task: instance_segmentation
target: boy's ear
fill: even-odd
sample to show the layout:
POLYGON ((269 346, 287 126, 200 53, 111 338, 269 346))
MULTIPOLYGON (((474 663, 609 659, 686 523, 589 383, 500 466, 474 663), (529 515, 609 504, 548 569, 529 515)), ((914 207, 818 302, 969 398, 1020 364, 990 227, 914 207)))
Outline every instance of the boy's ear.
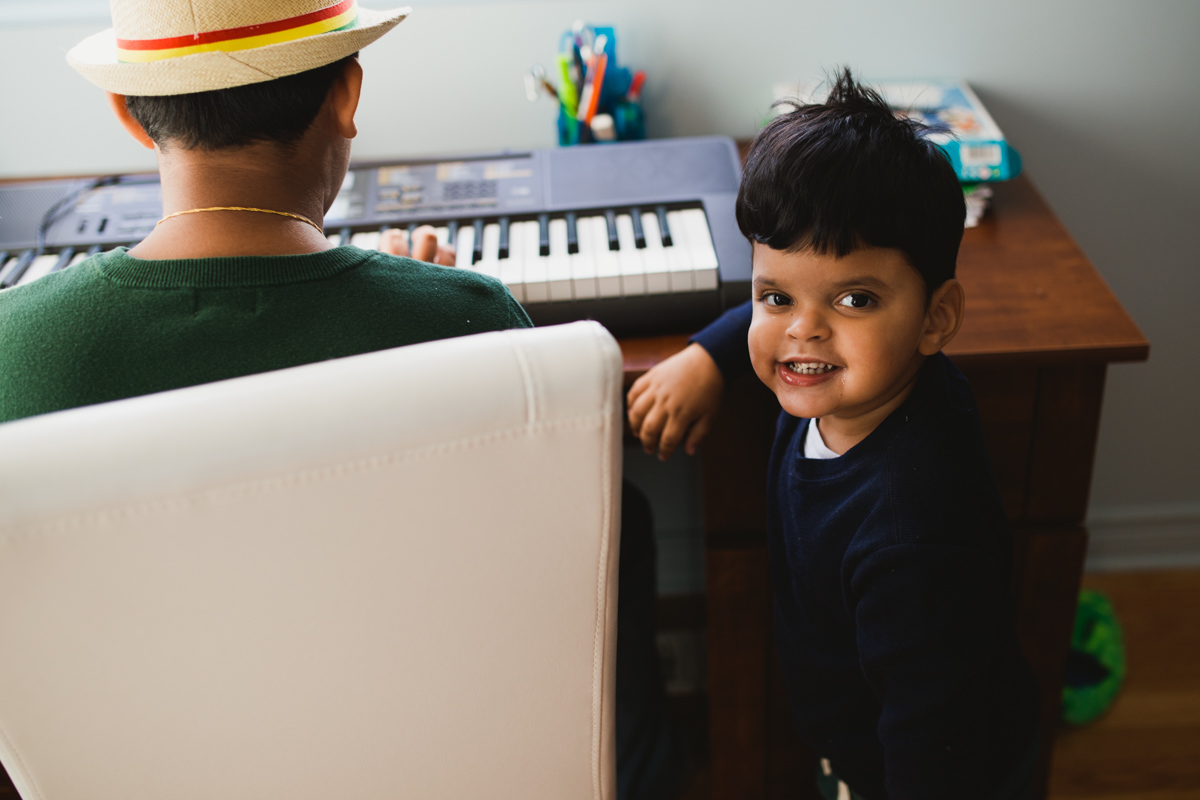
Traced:
POLYGON ((931 356, 943 349, 956 335, 962 323, 965 305, 965 297, 961 284, 955 279, 949 279, 935 290, 930 300, 925 319, 925 323, 918 349, 922 355, 931 356))
POLYGON ((132 117, 127 108, 125 96, 106 91, 107 101, 121 125, 134 139, 145 147, 152 150, 156 147, 153 141, 138 122, 132 117))
POLYGON ((363 77, 363 70, 357 58, 350 58, 330 89, 329 98, 339 134, 347 139, 352 139, 358 134, 354 118, 360 97, 363 77))

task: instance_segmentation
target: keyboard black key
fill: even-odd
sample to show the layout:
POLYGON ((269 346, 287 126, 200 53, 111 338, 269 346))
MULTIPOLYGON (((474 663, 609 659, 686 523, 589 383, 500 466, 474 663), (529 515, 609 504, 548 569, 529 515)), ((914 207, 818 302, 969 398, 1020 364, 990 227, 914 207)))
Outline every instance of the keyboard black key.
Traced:
POLYGON ((645 249, 646 245, 645 237, 641 217, 641 210, 635 207, 631 209, 630 213, 634 235, 635 247, 638 249, 645 249))
POLYGON ((540 256, 545 257, 550 255, 549 230, 549 219, 548 214, 538 214, 539 236, 539 252, 540 256))
POLYGON ((665 206, 659 206, 654 210, 658 218, 663 247, 671 247, 673 244, 670 230, 667 219, 667 212, 665 206))
POLYGON ((22 253, 14 268, 5 276, 4 280, 0 285, 0 289, 12 287, 17 284, 26 271, 32 263, 35 257, 35 251, 31 249, 22 253))
POLYGON ((484 220, 480 218, 473 221, 474 235, 474 240, 472 258, 471 264, 476 264, 482 259, 483 237, 484 220))
POLYGON ((339 232, 339 240, 340 246, 345 246, 350 244, 350 240, 352 235, 352 230, 348 227, 342 227, 339 232))
POLYGON ((498 259, 505 259, 509 258, 509 233, 510 221, 508 217, 502 217, 498 220, 499 228, 499 232, 498 259))
POLYGON ((576 214, 568 212, 565 216, 567 228, 567 242, 568 254, 578 254, 579 250, 579 246, 576 223, 577 219, 576 214))
POLYGON ((459 225, 457 221, 451 221, 447 223, 447 241, 450 247, 455 247, 458 239, 458 235, 459 225))
POLYGON ((619 251, 619 246, 618 234, 616 228, 615 213, 612 209, 605 212, 606 227, 607 225, 608 245, 610 251, 619 251))
POLYGON ((62 270, 70 264, 75 252, 73 247, 66 247, 60 252, 58 260, 55 265, 51 270, 51 272, 56 272, 62 270))

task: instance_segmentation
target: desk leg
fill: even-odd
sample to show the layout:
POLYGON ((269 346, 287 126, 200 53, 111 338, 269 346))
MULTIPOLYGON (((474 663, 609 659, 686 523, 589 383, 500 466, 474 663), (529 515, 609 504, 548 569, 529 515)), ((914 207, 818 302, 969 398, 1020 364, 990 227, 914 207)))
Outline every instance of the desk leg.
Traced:
POLYGON ((773 395, 752 376, 728 388, 719 417, 704 445, 702 457, 706 549, 711 786, 712 799, 760 800, 766 796, 768 675, 771 614, 765 539, 765 490, 767 465, 778 406, 773 395))
POLYGON ((711 549, 707 552, 709 717, 710 721, 711 799, 765 798, 767 771, 767 684, 770 631, 769 587, 765 547, 711 549))
POLYGON ((1014 529, 1016 560, 1014 593, 1016 602, 1017 633, 1024 653, 1037 678, 1041 694, 1041 751, 1039 755, 1037 776, 1038 798, 1046 796, 1054 742, 1061 718, 1062 696, 1068 651, 1072 634, 1087 542, 1087 530, 1078 526, 1050 527, 1023 527, 1014 529))

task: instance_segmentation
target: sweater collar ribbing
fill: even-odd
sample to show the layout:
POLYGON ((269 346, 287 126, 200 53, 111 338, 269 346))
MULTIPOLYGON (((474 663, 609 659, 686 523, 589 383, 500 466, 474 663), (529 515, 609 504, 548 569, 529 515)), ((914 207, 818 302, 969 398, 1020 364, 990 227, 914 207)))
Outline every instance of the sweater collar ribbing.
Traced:
POLYGON ((98 257, 98 267, 105 276, 119 285, 134 288, 193 288, 210 289, 233 288, 285 284, 324 279, 357 266, 372 257, 371 253, 350 247, 341 247, 319 253, 275 256, 246 256, 169 260, 145 260, 128 256, 126 247, 119 247, 98 257))

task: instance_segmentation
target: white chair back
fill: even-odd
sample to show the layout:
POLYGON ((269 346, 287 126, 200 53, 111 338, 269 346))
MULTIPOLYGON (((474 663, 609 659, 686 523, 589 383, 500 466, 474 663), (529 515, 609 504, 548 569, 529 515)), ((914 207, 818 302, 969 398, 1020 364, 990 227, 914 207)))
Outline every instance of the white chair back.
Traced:
POLYGON ((497 332, 380 352, 0 424, 0 758, 25 800, 481 798, 609 799, 614 795, 613 695, 620 473, 621 355, 612 337, 594 322, 552 328, 497 332))

